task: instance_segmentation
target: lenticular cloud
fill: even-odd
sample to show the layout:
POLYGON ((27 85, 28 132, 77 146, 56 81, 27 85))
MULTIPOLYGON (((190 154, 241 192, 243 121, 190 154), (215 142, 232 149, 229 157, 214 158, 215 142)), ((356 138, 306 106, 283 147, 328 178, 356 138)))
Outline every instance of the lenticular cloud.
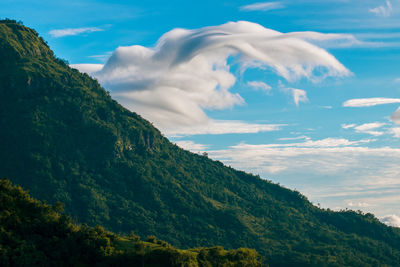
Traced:
MULTIPOLYGON (((137 112, 167 132, 171 127, 180 126, 208 125, 214 121, 205 114, 204 109, 223 109, 238 105, 244 104, 244 100, 240 95, 229 91, 236 81, 236 77, 231 73, 229 61, 239 65, 242 69, 251 68, 271 69, 289 82, 304 77, 311 80, 331 76, 346 76, 350 73, 337 59, 326 51, 306 41, 310 33, 298 33, 294 35, 281 33, 250 22, 241 21, 227 23, 222 25, 202 28, 193 30, 181 29, 175 29, 166 33, 160 38, 155 46, 150 48, 136 45, 127 47, 118 47, 100 71, 92 73, 113 95, 121 104, 132 110, 137 112)), ((324 38, 324 34, 319 34, 320 38, 324 38)))

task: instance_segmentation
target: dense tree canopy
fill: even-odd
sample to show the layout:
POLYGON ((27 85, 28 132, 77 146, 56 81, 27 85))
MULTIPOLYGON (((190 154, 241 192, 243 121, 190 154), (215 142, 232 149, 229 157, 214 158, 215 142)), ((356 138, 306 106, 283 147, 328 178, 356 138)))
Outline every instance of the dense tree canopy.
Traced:
POLYGON ((200 266, 253 267, 261 266, 260 257, 256 251, 243 248, 236 250, 226 251, 222 247, 200 248, 185 250, 180 250, 173 247, 165 241, 157 240, 155 236, 148 237, 148 242, 141 241, 139 237, 133 234, 126 236, 116 235, 99 226, 90 227, 85 224, 81 225, 74 224, 71 218, 63 213, 61 205, 51 206, 31 198, 21 187, 12 185, 9 180, 4 179, 0 181, 0 260, 1 266, 133 266, 158 266, 162 267, 175 266, 200 267, 200 266))

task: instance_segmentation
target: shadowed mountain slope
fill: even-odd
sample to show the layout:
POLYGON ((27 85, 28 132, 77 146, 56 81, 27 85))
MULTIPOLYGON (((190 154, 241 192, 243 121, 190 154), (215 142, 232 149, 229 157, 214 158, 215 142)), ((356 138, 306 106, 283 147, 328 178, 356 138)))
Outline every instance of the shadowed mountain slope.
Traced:
POLYGON ((55 58, 51 50, 35 31, 9 20, 0 21, 0 177, 7 177, 29 191, 34 197, 53 203, 60 201, 64 203, 66 211, 82 222, 92 225, 99 224, 112 231, 128 233, 132 230, 142 236, 153 235, 181 248, 220 245, 229 248, 248 247, 257 249, 272 266, 297 266, 301 265, 332 266, 398 266, 400 261, 400 230, 382 224, 371 214, 365 215, 351 211, 335 212, 317 208, 298 192, 286 189, 263 179, 225 166, 220 162, 183 150, 170 142, 150 123, 119 105, 94 79, 71 68, 62 60, 55 58))

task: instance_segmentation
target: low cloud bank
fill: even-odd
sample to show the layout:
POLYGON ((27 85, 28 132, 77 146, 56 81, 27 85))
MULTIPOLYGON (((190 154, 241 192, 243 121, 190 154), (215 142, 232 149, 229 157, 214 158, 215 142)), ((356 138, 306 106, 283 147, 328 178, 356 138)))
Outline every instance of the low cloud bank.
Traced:
POLYGON ((381 222, 382 222, 390 226, 396 227, 400 227, 400 217, 399 217, 395 215, 388 215, 381 218, 381 222))

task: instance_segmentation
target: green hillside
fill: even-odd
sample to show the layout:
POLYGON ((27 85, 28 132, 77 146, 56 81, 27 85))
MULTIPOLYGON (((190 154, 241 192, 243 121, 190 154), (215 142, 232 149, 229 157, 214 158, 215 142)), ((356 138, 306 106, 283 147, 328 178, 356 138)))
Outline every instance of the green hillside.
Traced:
POLYGON ((317 208, 298 192, 286 189, 263 179, 225 166, 220 162, 181 149, 167 140, 150 123, 119 105, 94 79, 71 68, 63 61, 56 58, 48 47, 33 30, 11 21, 1 21, 0 29, 0 177, 7 177, 29 191, 33 197, 52 203, 59 201, 65 203, 65 210, 78 220, 92 226, 99 224, 112 231, 127 233, 133 231, 143 237, 153 234, 179 248, 222 245, 227 248, 250 247, 260 252, 271 266, 400 266, 400 230, 382 224, 371 214, 364 215, 353 211, 334 212, 317 208))
POLYGON ((213 266, 240 267, 256 267, 261 266, 260 258, 256 251, 242 248, 237 250, 226 251, 222 247, 200 248, 185 250, 176 249, 166 242, 157 239, 153 236, 148 237, 147 242, 141 241, 139 237, 132 234, 128 236, 121 236, 105 231, 100 225, 93 228, 86 225, 77 225, 72 223, 72 219, 63 213, 60 205, 50 206, 32 198, 18 186, 13 186, 9 180, 3 179, 0 182, 0 260, 1 266, 138 266, 152 266, 166 267, 170 266, 189 267, 213 266))

